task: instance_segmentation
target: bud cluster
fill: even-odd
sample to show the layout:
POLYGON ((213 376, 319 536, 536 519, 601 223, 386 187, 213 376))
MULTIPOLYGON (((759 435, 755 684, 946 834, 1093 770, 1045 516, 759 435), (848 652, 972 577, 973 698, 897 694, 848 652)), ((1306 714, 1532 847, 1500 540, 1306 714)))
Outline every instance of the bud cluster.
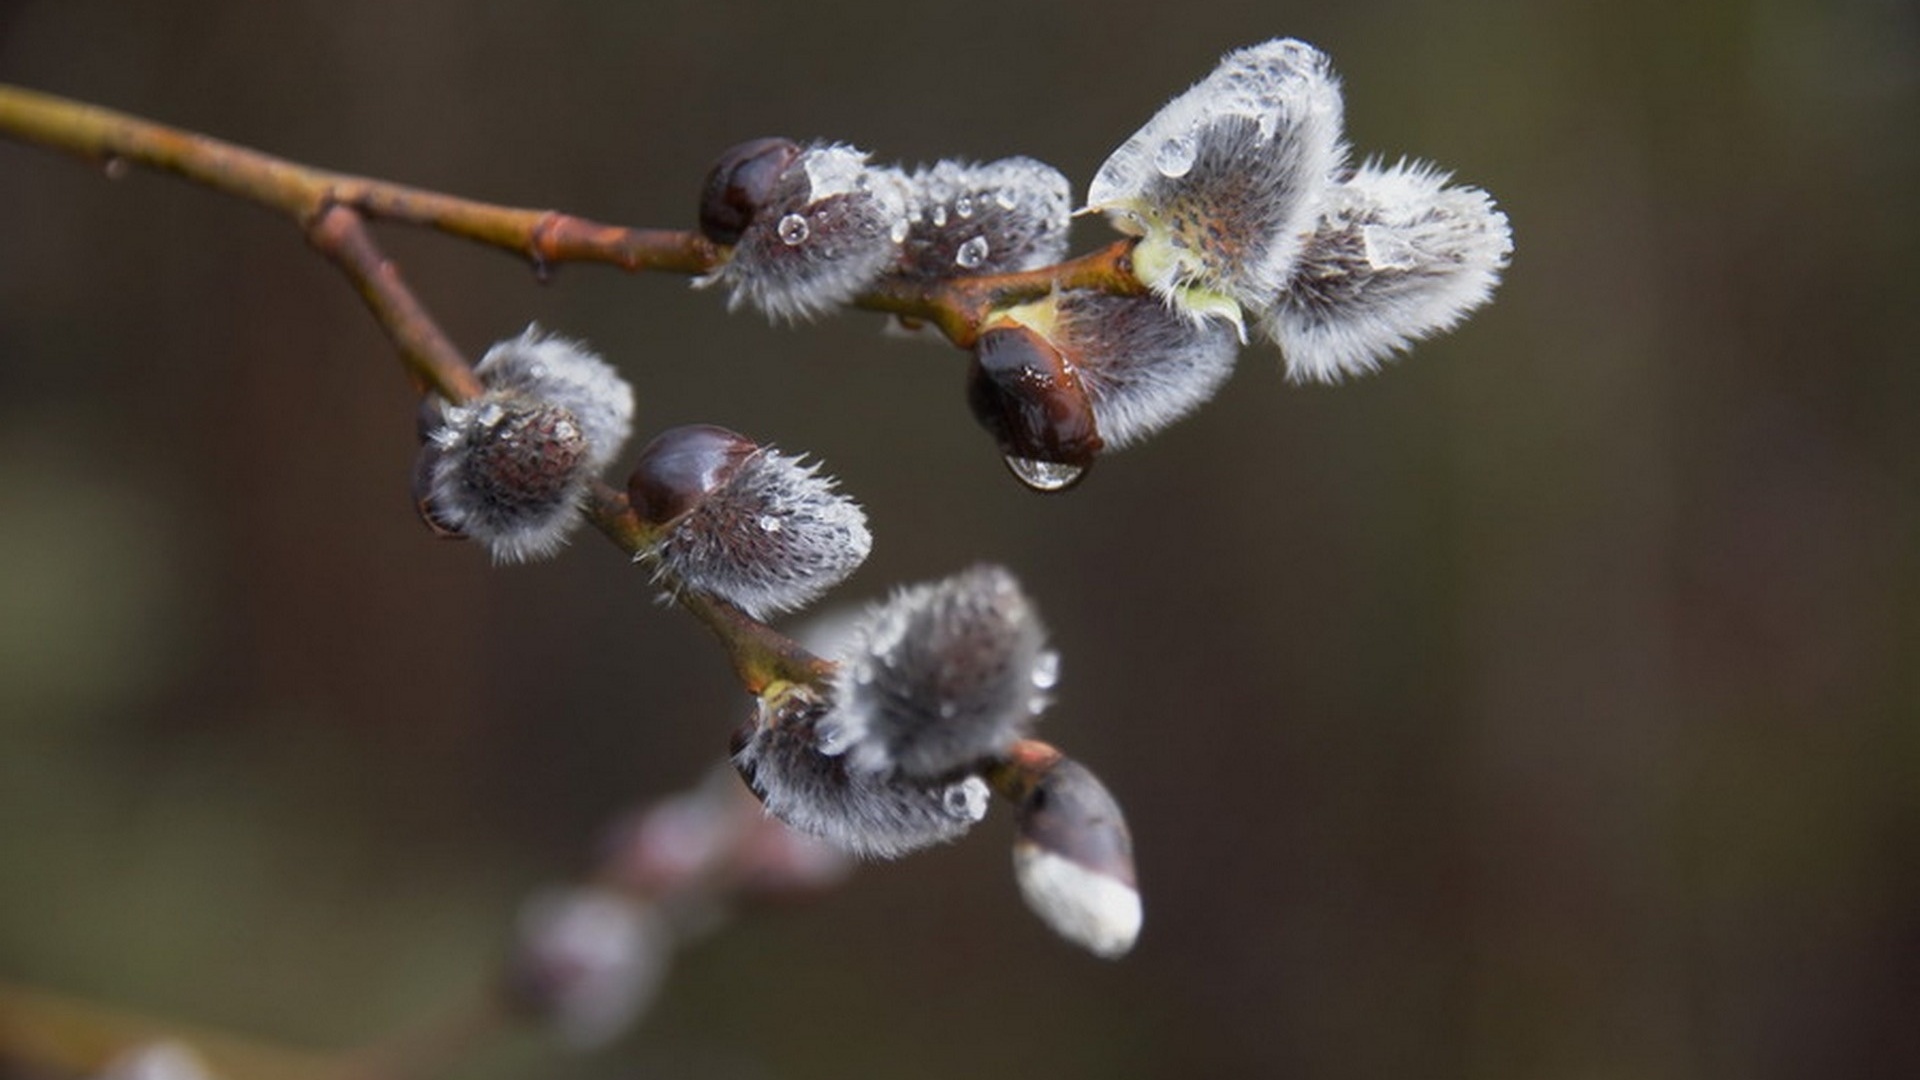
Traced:
POLYGON ((792 826, 864 856, 886 858, 957 838, 984 815, 988 790, 980 774, 1029 730, 1057 677, 1058 656, 1047 648, 1036 609, 1007 570, 984 565, 935 583, 904 589, 862 614, 832 652, 840 665, 830 696, 796 692, 765 702, 736 749, 736 765, 771 813, 792 826))
POLYGON ((481 541, 499 562, 543 558, 558 549, 579 520, 578 508, 589 481, 619 453, 629 435, 634 407, 633 391, 612 367, 577 342, 542 334, 535 326, 517 338, 496 343, 474 368, 485 392, 460 406, 431 397, 422 409, 423 446, 414 471, 415 497, 423 519, 438 532, 481 541))
POLYGON ((1069 184, 1058 170, 1028 158, 1011 158, 980 165, 946 161, 914 171, 868 165, 869 154, 841 144, 802 145, 785 139, 763 137, 726 150, 712 168, 703 187, 700 220, 703 236, 727 249, 726 263, 699 283, 727 285, 732 305, 749 304, 785 322, 815 316, 847 303, 886 278, 932 280, 1025 270, 1055 263, 1065 256, 1071 208, 1069 184))
POLYGON ((1348 167, 1340 86, 1324 53, 1290 38, 1230 52, 1210 75, 1171 102, 1109 157, 1089 189, 1089 207, 1106 212, 1116 229, 1142 238, 1134 251, 1135 273, 1171 306, 1193 320, 1220 319, 1245 334, 1245 319, 1251 314, 1282 350, 1292 379, 1332 381, 1369 370, 1418 339, 1451 327, 1488 299, 1512 250, 1508 221, 1478 189, 1446 187, 1447 175, 1423 163, 1348 167))

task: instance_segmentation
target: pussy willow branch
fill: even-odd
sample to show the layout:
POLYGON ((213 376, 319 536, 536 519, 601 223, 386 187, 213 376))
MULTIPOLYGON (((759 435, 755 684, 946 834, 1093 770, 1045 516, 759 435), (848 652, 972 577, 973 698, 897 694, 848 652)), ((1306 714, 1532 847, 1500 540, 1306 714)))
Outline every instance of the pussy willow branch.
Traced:
MULTIPOLYGON (((347 208, 364 217, 424 227, 516 253, 540 269, 567 262, 607 263, 631 271, 659 271, 693 275, 709 273, 723 264, 723 252, 696 232, 618 227, 551 210, 504 207, 399 184, 310 167, 227 142, 116 111, 0 83, 0 133, 115 167, 134 164, 177 175, 196 183, 285 213, 311 229, 322 222, 330 208, 347 208)), ((855 300, 855 306, 932 323, 959 347, 971 347, 983 319, 994 309, 1036 299, 1058 287, 1134 293, 1143 289, 1130 270, 1131 241, 1120 241, 1075 260, 1023 273, 883 284, 855 300)))
MULTIPOLYGON (((410 224, 515 252, 541 268, 564 262, 599 262, 624 268, 698 275, 720 266, 723 253, 695 232, 620 228, 554 211, 504 207, 378 180, 321 170, 107 109, 0 84, 0 133, 117 167, 123 162, 146 166, 285 213, 301 226, 310 244, 344 272, 395 345, 418 387, 460 404, 483 391, 472 366, 414 295, 367 228, 373 218, 410 224)), ((383 1080, 416 1074, 502 1022, 493 999, 443 1029, 341 1060, 282 1049, 216 1033, 195 1032, 39 992, 0 985, 0 1063, 11 1058, 62 1073, 88 1075, 127 1045, 162 1038, 190 1042, 218 1074, 276 1080, 383 1080)), ((1076 260, 1022 274, 882 285, 856 300, 856 306, 932 323, 957 345, 970 347, 991 311, 1031 300, 1063 287, 1132 293, 1142 288, 1130 272, 1131 241, 1122 241, 1076 260)), ((723 601, 681 590, 674 600, 710 628, 723 644, 744 687, 756 695, 774 692, 781 683, 824 685, 835 666, 723 601)), ((651 547, 658 535, 637 517, 624 494, 596 479, 582 508, 587 518, 620 549, 635 557, 651 547)), ((1016 802, 1060 756, 1050 745, 1026 739, 985 774, 995 791, 1016 802)))

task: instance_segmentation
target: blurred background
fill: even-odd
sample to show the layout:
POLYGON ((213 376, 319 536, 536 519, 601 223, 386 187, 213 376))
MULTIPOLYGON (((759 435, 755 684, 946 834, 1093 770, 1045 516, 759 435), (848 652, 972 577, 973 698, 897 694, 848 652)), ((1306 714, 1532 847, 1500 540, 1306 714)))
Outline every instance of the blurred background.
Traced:
MULTIPOLYGON (((877 315, 776 329, 672 278, 569 265, 545 286, 503 253, 391 227, 380 235, 454 339, 473 354, 531 322, 593 342, 637 385, 640 440, 680 422, 717 422, 822 459, 872 515, 876 553, 837 598, 853 603, 987 559, 1014 568, 1043 607, 1065 665, 1043 732, 1101 773, 1130 813, 1148 916, 1137 952, 1109 965, 1058 942, 1022 908, 1009 872, 1004 807, 960 845, 862 871, 816 905, 747 918, 679 958, 661 1003, 626 1040, 583 1058, 531 1037, 478 1054, 455 1075, 492 1078, 1161 1077, 1863 1077, 1920 1075, 1920 543, 1920 15, 1900 0, 1688 2, 979 3, 936 11, 873 3, 44 2, 0 7, 0 79, 128 110, 318 165, 633 225, 690 226, 701 176, 722 147, 761 134, 843 138, 895 162, 1033 154, 1084 185, 1110 150, 1232 47, 1296 35, 1327 49, 1346 82, 1349 136, 1361 154, 1427 157, 1493 193, 1514 222, 1516 259, 1493 305, 1379 376, 1338 388, 1288 386, 1271 347, 1254 346, 1215 403, 1056 498, 1019 488, 965 410, 961 353, 884 335, 877 315)), ((550 564, 494 569, 479 549, 431 539, 406 499, 415 407, 389 346, 352 291, 285 219, 160 175, 124 176, 0 140, 0 980, 304 1048, 352 1047, 442 1010, 492 972, 527 892, 580 870, 610 817, 693 782, 720 756, 747 703, 704 630, 653 602, 644 576, 590 535, 550 564)), ((1078 251, 1109 235, 1079 222, 1078 251)))

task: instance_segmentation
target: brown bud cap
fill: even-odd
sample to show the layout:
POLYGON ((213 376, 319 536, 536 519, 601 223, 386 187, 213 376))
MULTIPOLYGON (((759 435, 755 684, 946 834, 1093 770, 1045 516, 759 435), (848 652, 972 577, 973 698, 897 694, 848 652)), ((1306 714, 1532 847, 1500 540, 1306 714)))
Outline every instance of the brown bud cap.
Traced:
POLYGON ((766 201, 777 181, 801 153, 799 145, 785 138, 771 137, 751 140, 735 145, 723 153, 709 171, 703 187, 699 213, 700 231, 716 244, 732 245, 738 242, 746 227, 766 201))
POLYGON ((980 334, 969 373, 968 400, 976 419, 994 438, 1007 458, 1065 465, 1083 469, 1091 465, 1104 445, 1089 399, 1073 366, 1043 335, 1025 325, 1001 325, 980 334))
POLYGON ((758 445, 738 433, 713 425, 687 425, 667 430, 651 442, 644 450, 628 482, 629 501, 641 519, 651 525, 661 526, 686 514, 716 489, 725 485, 748 457, 759 449, 758 445))
POLYGON ((1131 950, 1140 929, 1141 911, 1130 837, 1117 802, 1091 772, 1071 759, 1059 758, 1025 790, 1016 812, 1017 837, 1014 849, 1016 876, 1029 906, 1060 935, 1102 957, 1115 958, 1131 950))

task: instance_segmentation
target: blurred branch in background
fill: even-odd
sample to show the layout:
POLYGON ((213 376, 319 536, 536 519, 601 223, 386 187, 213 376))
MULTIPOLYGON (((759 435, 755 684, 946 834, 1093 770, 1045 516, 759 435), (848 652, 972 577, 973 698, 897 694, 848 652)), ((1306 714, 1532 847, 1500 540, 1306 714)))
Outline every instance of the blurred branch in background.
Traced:
POLYGON ((609 829, 590 871, 578 882, 540 891, 526 902, 497 978, 440 1014, 374 1044, 335 1054, 293 1048, 116 1009, 27 987, 0 983, 0 1075, 28 1080, 248 1080, 419 1080, 444 1074, 494 1039, 522 1025, 544 1026, 571 1050, 593 1049, 619 1036, 644 1015, 664 985, 673 952, 719 930, 742 906, 796 903, 836 886, 852 871, 850 858, 769 818, 728 767, 720 766, 696 787, 625 815, 609 829))

